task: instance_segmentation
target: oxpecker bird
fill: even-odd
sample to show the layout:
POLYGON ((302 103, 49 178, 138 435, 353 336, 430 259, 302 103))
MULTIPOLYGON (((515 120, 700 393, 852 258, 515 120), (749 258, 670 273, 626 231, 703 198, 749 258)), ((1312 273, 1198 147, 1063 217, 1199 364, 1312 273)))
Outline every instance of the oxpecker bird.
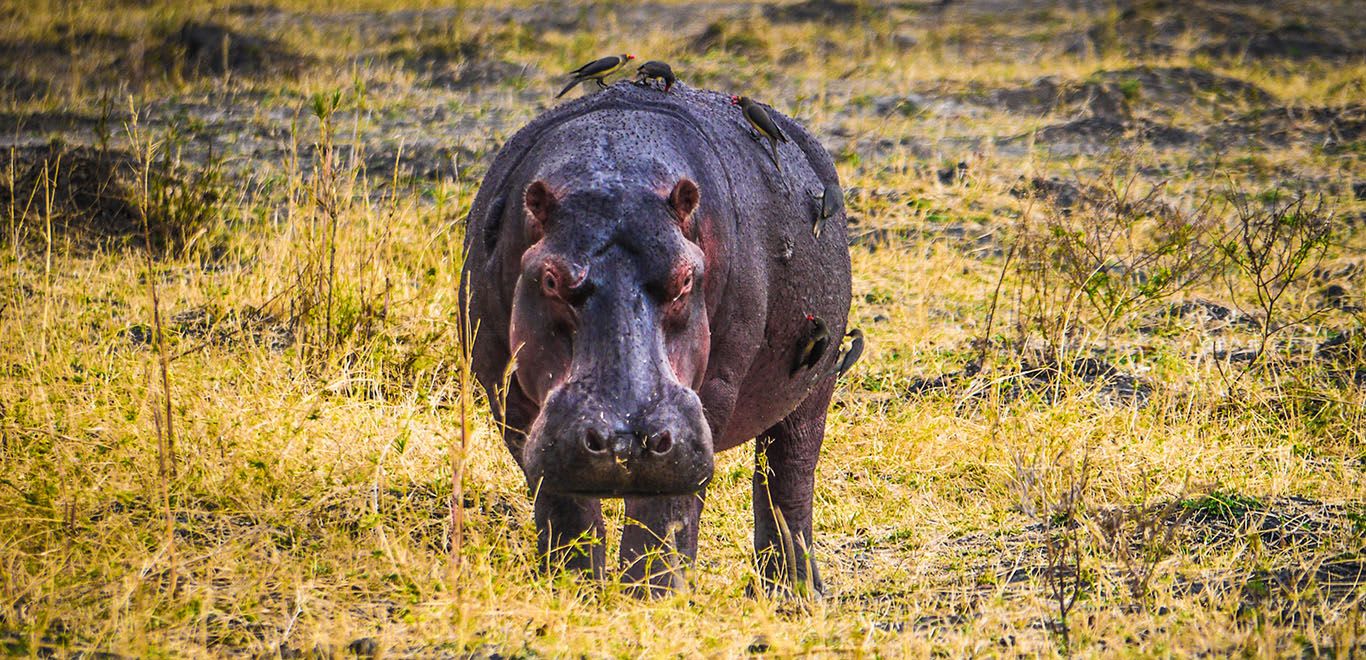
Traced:
POLYGON ((664 92, 668 94, 672 85, 676 82, 676 78, 669 64, 659 61, 647 61, 638 68, 637 72, 638 78, 638 82, 642 82, 654 79, 660 79, 665 83, 664 92))
POLYGON ((768 139, 771 145, 773 160, 777 169, 781 172, 781 166, 779 161, 777 143, 782 142, 789 142, 788 137, 782 132, 774 121, 762 107, 747 97, 732 95, 731 100, 732 104, 740 106, 743 116, 760 137, 768 139))
POLYGON ((621 69, 629 60, 634 59, 634 55, 628 54, 622 54, 598 59, 582 66, 568 73, 571 78, 570 82, 554 97, 559 98, 580 83, 592 79, 601 87, 607 87, 603 80, 607 76, 621 69))
POLYGON ((813 236, 818 238, 823 228, 824 221, 837 214, 843 209, 844 203, 843 191, 837 183, 828 183, 820 193, 813 193, 812 197, 820 201, 820 209, 813 225, 813 236))
POLYGON ((846 373, 857 363, 860 358, 864 348, 863 333, 856 328, 851 330, 845 335, 851 339, 849 347, 843 352, 838 362, 836 373, 837 378, 841 377, 846 373))
POLYGON ((829 346, 830 340, 829 333, 826 323, 818 317, 808 314, 805 319, 812 325, 808 335, 803 341, 790 372, 794 375, 803 368, 809 368, 817 364, 829 346))

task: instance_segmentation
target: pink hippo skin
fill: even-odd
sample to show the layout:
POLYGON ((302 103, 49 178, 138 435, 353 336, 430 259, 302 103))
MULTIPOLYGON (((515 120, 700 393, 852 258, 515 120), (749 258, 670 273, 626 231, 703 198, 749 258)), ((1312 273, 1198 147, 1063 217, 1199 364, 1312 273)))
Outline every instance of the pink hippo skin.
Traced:
POLYGON ((838 181, 830 156, 808 132, 788 117, 768 110, 792 142, 780 145, 781 173, 727 95, 676 85, 671 93, 621 82, 596 94, 553 108, 524 127, 504 145, 485 177, 468 217, 461 301, 478 330, 473 348, 474 370, 505 430, 504 441, 523 471, 533 495, 538 544, 546 564, 604 574, 604 525, 599 498, 624 497, 627 520, 620 546, 623 579, 651 593, 677 586, 697 550, 698 524, 715 454, 757 439, 753 488, 756 557, 767 587, 821 590, 819 576, 811 557, 814 475, 834 384, 835 350, 827 351, 813 367, 791 372, 794 359, 810 330, 809 313, 827 321, 831 338, 844 335, 852 287, 843 210, 815 238, 811 229, 821 203, 811 195, 838 181), (517 366, 505 391, 504 373, 514 352, 517 366))

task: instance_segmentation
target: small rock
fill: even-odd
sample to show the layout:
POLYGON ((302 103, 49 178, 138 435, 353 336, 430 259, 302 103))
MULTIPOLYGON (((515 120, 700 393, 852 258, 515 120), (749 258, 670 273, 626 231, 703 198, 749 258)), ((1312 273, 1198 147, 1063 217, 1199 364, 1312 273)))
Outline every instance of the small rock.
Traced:
POLYGON ((900 633, 905 630, 905 621, 875 621, 872 627, 876 630, 885 632, 900 633))
POLYGON ((892 40, 893 44, 898 48, 905 49, 913 48, 919 44, 919 41, 913 35, 899 32, 893 35, 892 40))
POLYGON ((139 323, 126 328, 119 333, 134 345, 142 346, 149 345, 153 340, 153 331, 150 325, 143 323, 139 323))
POLYGON ((920 95, 912 93, 894 95, 879 97, 873 100, 873 106, 876 114, 882 116, 888 115, 895 112, 907 116, 912 116, 923 112, 929 104, 929 100, 920 95))
POLYGON ((955 167, 942 168, 937 171, 938 178, 941 184, 946 185, 950 185, 956 182, 965 181, 968 168, 966 161, 959 161, 955 167))
POLYGON ((369 658, 373 658, 377 656, 379 648, 379 644, 375 639, 368 637, 364 637, 351 641, 347 647, 347 652, 358 657, 369 658))

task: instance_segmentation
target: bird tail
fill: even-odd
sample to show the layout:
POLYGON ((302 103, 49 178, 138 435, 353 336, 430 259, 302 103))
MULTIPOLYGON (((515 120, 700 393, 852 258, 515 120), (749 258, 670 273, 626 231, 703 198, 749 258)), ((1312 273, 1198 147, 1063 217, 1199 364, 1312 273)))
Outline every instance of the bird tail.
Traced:
POLYGON ((770 140, 772 148, 772 155, 775 166, 778 172, 781 172, 781 164, 778 155, 778 149, 776 140, 770 140))
POLYGON ((559 98, 561 97, 582 81, 582 79, 575 77, 554 97, 559 98))

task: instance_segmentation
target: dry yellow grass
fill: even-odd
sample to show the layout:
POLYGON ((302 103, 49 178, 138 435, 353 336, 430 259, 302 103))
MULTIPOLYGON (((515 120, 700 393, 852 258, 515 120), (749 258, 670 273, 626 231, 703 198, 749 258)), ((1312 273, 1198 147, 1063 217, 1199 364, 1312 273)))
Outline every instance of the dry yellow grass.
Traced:
MULTIPOLYGON (((146 260, 138 237, 97 241, 67 228, 55 182, 5 205, 0 320, 0 647, 12 655, 106 651, 131 656, 344 654, 427 657, 845 655, 954 657, 1065 654, 1045 568, 1046 540, 1069 530, 1021 488, 1053 503, 1087 471, 1076 535, 1083 558, 1078 602, 1068 617, 1070 651, 1080 655, 1337 655, 1363 652, 1366 515, 1366 389, 1332 369, 1366 369, 1360 351, 1344 365, 1313 357, 1330 337, 1362 327, 1363 206, 1350 187, 1363 179, 1363 137, 1230 146, 1221 154, 1203 144, 1096 146, 1072 152, 1008 138, 1067 121, 1071 112, 1012 113, 963 97, 1051 76, 1074 81, 1135 66, 1195 67, 1259 85, 1275 102, 1159 108, 1138 92, 1132 114, 1201 132, 1258 109, 1291 114, 1289 131, 1312 122, 1313 108, 1362 107, 1366 63, 1219 59, 1188 53, 1137 56, 1120 50, 1062 55, 1056 41, 1111 15, 1056 9, 989 12, 900 9, 853 24, 769 23, 760 5, 661 3, 644 26, 630 4, 558 7, 573 27, 521 27, 479 4, 403 15, 417 3, 376 0, 337 6, 300 0, 229 13, 232 1, 201 5, 0 4, 0 42, 74 44, 69 53, 11 60, 5 79, 50 82, 40 93, 0 95, 6 150, 0 161, 0 202, 26 174, 33 143, 98 144, 103 117, 113 150, 184 155, 183 173, 210 169, 203 145, 213 141, 223 176, 203 186, 147 182, 180 203, 160 218, 173 223, 207 191, 215 215, 146 260), (875 249, 854 245, 854 323, 869 337, 866 355, 837 391, 818 475, 815 536, 828 594, 816 603, 751 598, 750 449, 719 456, 688 591, 656 601, 638 601, 614 586, 536 572, 529 497, 484 408, 477 408, 465 462, 461 568, 449 574, 452 453, 461 441, 456 300, 463 216, 499 141, 550 104, 558 72, 602 51, 671 59, 687 84, 745 90, 808 123, 835 153, 858 233, 887 230, 875 249), (1158 317, 1170 302, 1252 300, 1249 282, 1208 279, 1121 319, 1109 333, 1073 292, 1048 310, 1073 329, 1050 353, 1064 361, 1094 354, 1154 388, 1141 404, 1074 374, 1018 395, 1029 347, 1040 346, 1019 261, 1006 258, 1025 224, 1045 222, 1049 205, 1013 194, 1025 176, 1103 182, 1116 153, 1179 209, 1231 187, 1259 196, 1280 185, 1322 191, 1340 228, 1321 270, 1286 289, 1286 319, 1324 306, 1324 286, 1342 284, 1347 303, 1274 335, 1271 367, 1246 369, 1218 352, 1253 345, 1253 327, 1158 317), (136 84, 122 77, 130 53, 149 51, 187 20, 214 20, 311 58, 300 71, 188 76, 151 67, 136 84), (1106 513, 1166 504, 1176 530, 1153 570, 1150 597, 1135 598, 1126 582, 1132 573, 1101 531, 1106 513), (416 52, 457 52, 460 42, 476 43, 475 61, 510 60, 525 74, 456 89, 433 88, 416 52), (163 479, 157 469, 163 398, 147 280, 154 280, 167 344, 175 471, 163 479), (336 94, 335 155, 327 174, 314 102, 336 94), (1003 268, 985 367, 933 389, 923 379, 958 372, 976 359, 1003 268), (730 31, 708 52, 693 48, 693 38, 717 19, 730 31), (968 161, 967 181, 941 183, 937 169, 968 161), (464 151, 404 159, 436 139, 464 151), (876 110, 910 92, 929 107, 876 110), (436 172, 409 177, 380 165, 395 162, 436 172)), ((75 175, 50 161, 49 182, 75 175)))

